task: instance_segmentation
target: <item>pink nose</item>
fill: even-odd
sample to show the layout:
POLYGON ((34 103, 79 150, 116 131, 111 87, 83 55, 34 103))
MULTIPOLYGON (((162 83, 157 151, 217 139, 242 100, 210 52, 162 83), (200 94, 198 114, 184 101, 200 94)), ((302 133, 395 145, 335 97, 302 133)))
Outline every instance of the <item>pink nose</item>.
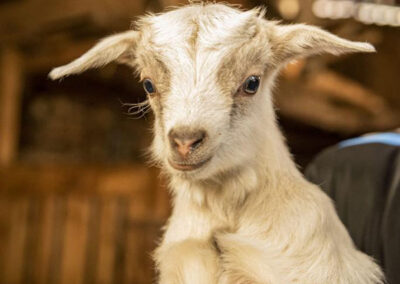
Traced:
POLYGON ((204 141, 206 135, 205 131, 199 130, 201 131, 190 131, 184 128, 179 129, 175 129, 169 132, 169 138, 171 145, 172 149, 184 159, 185 159, 194 151, 201 146, 204 141))
POLYGON ((186 139, 180 140, 182 139, 175 138, 174 141, 177 144, 176 149, 180 155, 184 158, 186 158, 190 152, 194 147, 193 146, 197 143, 199 142, 195 139, 186 139))

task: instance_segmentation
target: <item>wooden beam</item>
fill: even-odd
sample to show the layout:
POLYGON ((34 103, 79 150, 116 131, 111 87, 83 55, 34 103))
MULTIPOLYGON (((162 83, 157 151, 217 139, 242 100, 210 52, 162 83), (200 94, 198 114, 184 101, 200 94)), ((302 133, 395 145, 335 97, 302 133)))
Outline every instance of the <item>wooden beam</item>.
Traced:
MULTIPOLYGON (((131 195, 136 197, 137 199, 142 198, 140 202, 146 203, 146 193, 151 190, 165 190, 158 183, 157 177, 159 173, 157 169, 150 169, 142 165, 115 165, 108 167, 89 165, 83 165, 79 166, 75 165, 37 164, 28 164, 24 165, 19 163, 6 168, 0 168, 0 194, 21 196, 19 195, 30 194, 45 195, 49 193, 58 194, 74 194, 85 195, 101 194, 107 196, 124 196, 131 195), (73 186, 70 185, 73 180, 73 186)), ((150 200, 154 204, 158 204, 158 200, 150 200)))
POLYGON ((119 29, 128 29, 132 20, 135 16, 144 14, 144 1, 120 0, 121 1, 107 0, 65 0, 61 1, 43 0, 26 0, 14 5, 5 5, 0 10, 0 17, 1 21, 0 30, 0 41, 6 43, 23 43, 24 45, 31 40, 36 41, 47 37, 47 34, 62 33, 72 27, 76 29, 80 22, 83 28, 88 25, 92 25, 100 30, 107 30, 111 32, 119 29), (78 25, 74 27, 74 23, 78 25))
POLYGON ((384 99, 355 81, 347 78, 337 73, 326 70, 325 71, 319 72, 313 75, 308 82, 309 87, 313 89, 339 101, 342 101, 355 106, 373 115, 378 115, 385 112, 387 107, 384 99))
POLYGON ((279 93, 276 97, 276 104, 279 110, 280 115, 311 126, 326 130, 327 131, 350 135, 374 131, 380 131, 392 129, 399 125, 400 119, 400 115, 393 109, 386 105, 377 113, 368 110, 361 101, 362 96, 349 98, 350 94, 344 92, 339 95, 333 94, 330 89, 317 87, 315 85, 303 80, 297 80, 295 81, 287 81, 281 84, 279 93))
POLYGON ((0 141, 0 166, 6 166, 13 162, 17 155, 17 147, 19 135, 19 129, 22 86, 23 82, 22 61, 20 60, 20 56, 16 50, 8 48, 3 50, 1 53, 0 66, 0 141))
POLYGON ((46 42, 41 46, 40 50, 32 54, 28 54, 25 59, 26 63, 24 67, 24 70, 29 73, 48 72, 53 68, 62 65, 66 64, 80 56, 91 48, 99 39, 90 39, 79 41, 74 41, 66 39, 61 39, 56 43, 51 43, 46 42))

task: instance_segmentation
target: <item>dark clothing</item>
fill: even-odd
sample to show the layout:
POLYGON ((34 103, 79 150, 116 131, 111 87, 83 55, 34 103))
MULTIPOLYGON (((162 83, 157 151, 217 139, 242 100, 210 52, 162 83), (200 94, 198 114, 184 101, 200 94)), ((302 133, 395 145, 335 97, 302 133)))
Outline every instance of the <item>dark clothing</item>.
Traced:
POLYGON ((400 284, 400 134, 394 133, 383 133, 347 140, 320 153, 306 169, 306 177, 312 182, 321 186, 324 191, 333 199, 340 218, 347 228, 357 247, 366 253, 374 257, 383 268, 389 284, 400 284))

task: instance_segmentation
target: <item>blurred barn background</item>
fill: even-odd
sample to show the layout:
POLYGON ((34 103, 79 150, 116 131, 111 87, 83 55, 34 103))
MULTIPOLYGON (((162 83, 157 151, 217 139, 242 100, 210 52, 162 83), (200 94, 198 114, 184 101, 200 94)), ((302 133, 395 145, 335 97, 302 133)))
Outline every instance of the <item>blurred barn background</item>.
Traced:
MULTIPOLYGON (((165 184, 159 177, 158 170, 145 165, 145 150, 151 139, 151 113, 132 116, 128 104, 142 101, 146 95, 128 67, 114 65, 67 78, 62 83, 48 81, 47 74, 52 67, 64 64, 82 54, 101 37, 128 29, 132 20, 146 11, 160 12, 164 7, 185 2, 174 0, 1 0, 0 5, 0 284, 65 284, 114 283, 145 284, 152 283, 154 276, 150 254, 161 232, 160 228, 169 215, 169 199, 165 184)), ((365 3, 346 0, 238 0, 229 2, 248 8, 263 4, 268 7, 267 17, 288 22, 304 22, 321 26, 345 38, 373 43, 379 52, 375 54, 360 54, 340 57, 322 56, 292 63, 282 73, 275 98, 280 121, 295 159, 302 168, 322 149, 344 139, 368 132, 389 130, 400 126, 400 2, 396 0, 369 0, 365 3)))

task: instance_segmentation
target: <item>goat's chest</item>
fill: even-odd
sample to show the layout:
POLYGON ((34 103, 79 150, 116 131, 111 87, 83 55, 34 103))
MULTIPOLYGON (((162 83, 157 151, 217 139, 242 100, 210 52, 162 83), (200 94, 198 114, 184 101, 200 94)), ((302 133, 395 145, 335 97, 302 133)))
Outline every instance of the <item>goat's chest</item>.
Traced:
POLYGON ((191 206, 174 207, 174 211, 168 222, 164 238, 164 242, 176 242, 191 238, 203 240, 211 240, 216 232, 233 230, 236 224, 234 215, 222 208, 213 208, 213 210, 207 207, 191 206))

